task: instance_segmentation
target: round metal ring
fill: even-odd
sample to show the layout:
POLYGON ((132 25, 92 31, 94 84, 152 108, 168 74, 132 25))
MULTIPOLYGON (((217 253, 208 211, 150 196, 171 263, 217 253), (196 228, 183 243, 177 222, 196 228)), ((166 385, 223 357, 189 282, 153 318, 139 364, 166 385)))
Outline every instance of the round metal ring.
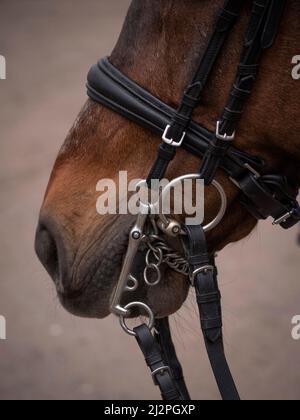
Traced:
POLYGON ((216 189, 220 195, 221 203, 219 211, 216 217, 209 223, 203 227, 204 231, 204 232, 208 232, 217 227, 222 220, 226 212, 227 208, 227 197, 224 189, 220 183, 213 179, 212 184, 216 189))
POLYGON ((159 267, 155 264, 152 263, 152 264, 147 265, 144 270, 144 279, 145 283, 149 286, 156 286, 161 280, 161 273, 159 267), (152 270, 156 272, 157 276, 157 278, 154 282, 150 282, 148 279, 147 274, 148 270, 152 270))
POLYGON ((155 248, 157 249, 150 249, 147 251, 146 258, 146 262, 147 266, 149 266, 154 263, 151 263, 150 258, 151 254, 155 257, 157 261, 153 264, 159 265, 158 266, 162 264, 163 260, 163 253, 161 249, 159 248, 155 248))
MULTIPOLYGON (((205 233, 215 228, 222 220, 226 212, 227 208, 227 199, 225 191, 219 182, 213 179, 212 184, 219 193, 221 199, 221 203, 219 211, 216 217, 209 223, 202 227, 205 233)), ((161 194, 163 201, 165 195, 178 183, 183 181, 187 179, 200 179, 200 174, 189 174, 177 178, 171 181, 163 190, 161 194)), ((159 218, 164 222, 166 218, 165 215, 159 215, 159 218)))
MULTIPOLYGON (((158 249, 157 247, 154 247, 156 246, 152 244, 150 240, 149 242, 148 240, 147 245, 152 252, 155 253, 159 250, 158 249)), ((159 241, 161 239, 158 237, 156 237, 152 239, 159 241)), ((155 242, 154 243, 155 245, 155 242)))
MULTIPOLYGON (((145 304, 141 302, 131 302, 124 307, 125 310, 128 310, 134 307, 136 307, 141 308, 145 310, 149 318, 148 327, 151 331, 153 329, 155 320, 154 315, 150 308, 145 304)), ((126 325, 126 320, 125 316, 121 315, 120 316, 120 324, 124 331, 128 334, 132 336, 136 336, 135 332, 126 325)))

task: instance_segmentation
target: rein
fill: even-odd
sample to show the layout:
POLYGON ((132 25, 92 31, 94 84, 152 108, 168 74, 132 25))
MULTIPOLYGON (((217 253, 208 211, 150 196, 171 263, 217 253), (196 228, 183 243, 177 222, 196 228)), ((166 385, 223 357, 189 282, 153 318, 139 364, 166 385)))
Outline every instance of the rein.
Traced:
MULTIPOLYGON (((121 325, 126 332, 135 337, 144 355, 155 384, 159 387, 164 400, 181 400, 190 399, 172 340, 168 319, 156 319, 151 309, 143 302, 131 302, 125 306, 121 305, 124 292, 136 290, 139 281, 132 274, 135 258, 142 246, 148 249, 144 279, 149 287, 155 286, 161 280, 160 265, 165 262, 173 269, 189 276, 191 285, 195 287, 201 327, 211 366, 221 395, 224 400, 239 400, 239 395, 226 360, 223 341, 221 299, 214 256, 207 253, 206 232, 220 223, 224 216, 227 204, 226 195, 222 187, 215 180, 217 170, 221 168, 240 191, 239 201, 258 220, 273 217, 273 224, 288 229, 300 221, 300 209, 297 198, 299 186, 283 175, 268 173, 266 164, 263 160, 235 148, 233 144, 238 131, 238 125, 249 98, 258 73, 260 61, 264 51, 274 44, 284 10, 285 1, 267 0, 254 1, 245 39, 244 48, 233 85, 226 105, 217 123, 215 132, 209 131, 192 120, 193 112, 200 102, 203 91, 226 41, 242 9, 243 1, 227 0, 218 15, 213 32, 194 78, 187 87, 177 109, 170 107, 120 72, 105 57, 92 67, 88 76, 87 90, 90 98, 128 119, 148 129, 162 138, 156 159, 143 186, 150 188, 153 180, 162 180, 179 147, 202 159, 198 173, 175 179, 172 183, 181 182, 184 178, 204 179, 205 185, 213 185, 221 196, 221 207, 216 219, 206 226, 192 226, 182 225, 170 218, 160 214, 155 220, 148 212, 139 214, 135 225, 130 233, 128 248, 118 283, 111 302, 111 312, 119 316, 121 325), (130 317, 133 308, 139 309, 140 313, 148 315, 150 323, 141 325, 131 330, 126 326, 126 319, 130 317), (183 245, 184 255, 175 255, 161 238, 163 234, 172 237, 180 237, 183 245), (152 283, 147 276, 147 267, 155 270, 157 277, 152 283), (150 254, 156 263, 149 263, 150 254)), ((150 208, 154 203, 144 203, 150 208)))

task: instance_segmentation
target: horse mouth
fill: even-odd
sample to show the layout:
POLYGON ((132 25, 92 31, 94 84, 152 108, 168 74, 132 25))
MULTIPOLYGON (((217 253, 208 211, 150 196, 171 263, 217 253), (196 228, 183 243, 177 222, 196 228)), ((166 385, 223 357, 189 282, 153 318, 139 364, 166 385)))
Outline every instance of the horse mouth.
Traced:
MULTIPOLYGON (((110 314, 110 303, 116 285, 118 281, 127 250, 129 233, 133 225, 132 218, 125 218, 120 216, 112 222, 108 223, 106 227, 102 227, 99 233, 93 235, 93 239, 87 238, 85 242, 77 252, 70 271, 70 279, 63 279, 63 281, 55 281, 56 285, 63 282, 66 286, 62 289, 57 287, 58 298, 65 309, 69 312, 80 317, 97 318, 104 318, 110 314)), ((133 275, 136 276, 144 270, 146 251, 142 250, 138 252, 133 269, 133 275)), ((141 279, 139 279, 139 287, 134 296, 140 300, 145 298, 141 279)), ((125 292, 124 297, 124 304, 129 303, 128 294, 132 298, 133 292, 125 292)))
MULTIPOLYGON (((51 218, 43 217, 41 225, 37 232, 37 243, 40 243, 40 247, 53 247, 56 242, 55 253, 55 264, 49 265, 49 261, 44 259, 41 250, 37 245, 36 249, 39 257, 44 263, 45 267, 52 278, 55 284, 59 301, 68 312, 80 317, 101 319, 107 317, 111 312, 110 308, 112 297, 120 276, 121 271, 128 248, 129 234, 136 220, 134 216, 118 215, 95 221, 94 225, 89 227, 76 242, 72 237, 72 233, 58 228, 51 218), (57 240, 45 241, 46 229, 49 235, 57 240), (57 266, 55 270, 51 270, 53 265, 57 266)), ((186 279, 176 273, 164 262, 160 264, 159 269, 162 277, 157 282, 151 278, 153 273, 149 270, 149 281, 156 284, 151 287, 145 282, 144 273, 146 265, 146 255, 148 248, 143 242, 135 258, 131 273, 136 278, 138 285, 137 290, 125 291, 120 302, 122 306, 134 301, 145 303, 151 308, 156 316, 167 315, 174 312, 181 306, 186 297, 187 292, 186 279)))
MULTIPOLYGON (((89 318, 97 318, 101 319, 106 317, 111 314, 110 306, 115 287, 117 284, 127 249, 127 244, 120 246, 119 254, 115 254, 118 261, 111 262, 107 265, 103 266, 102 259, 99 258, 97 271, 89 277, 85 276, 85 282, 81 290, 69 292, 62 292, 58 291, 58 297, 63 307, 72 314, 77 316, 89 318)), ((122 305, 125 305, 131 301, 134 295, 134 300, 145 300, 145 294, 139 277, 139 286, 137 292, 125 292, 122 298, 122 305)), ((145 251, 138 253, 134 266, 136 274, 144 271, 145 251)))

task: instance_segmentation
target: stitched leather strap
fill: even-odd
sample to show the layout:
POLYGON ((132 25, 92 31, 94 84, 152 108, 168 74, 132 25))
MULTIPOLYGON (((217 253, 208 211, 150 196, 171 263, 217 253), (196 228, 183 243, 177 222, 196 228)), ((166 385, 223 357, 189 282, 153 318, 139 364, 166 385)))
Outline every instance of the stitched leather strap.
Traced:
POLYGON ((165 318, 156 320, 156 326, 155 324, 156 334, 156 339, 160 345, 164 359, 167 363, 171 370, 173 379, 176 384, 177 388, 180 392, 183 399, 186 400, 190 400, 190 396, 185 383, 183 372, 181 365, 177 357, 170 330, 169 322, 168 318, 165 318))
POLYGON ((232 142, 240 120, 251 93, 254 83, 256 79, 262 54, 266 46, 271 47, 275 39, 283 11, 285 1, 255 0, 253 3, 253 7, 248 28, 246 32, 245 41, 245 46, 237 72, 236 78, 229 97, 228 101, 220 118, 219 129, 219 134, 214 137, 204 157, 200 171, 201 176, 204 180, 206 185, 209 185, 215 177, 216 173, 232 142))
POLYGON ((186 130, 191 120, 193 112, 196 107, 199 103, 204 87, 205 87, 225 42, 238 16, 243 5, 241 1, 235 0, 227 0, 218 15, 215 24, 214 29, 200 63, 197 71, 193 79, 186 89, 180 104, 171 122, 169 132, 169 136, 178 142, 186 130))
MULTIPOLYGON (((107 58, 103 58, 95 65, 91 68, 88 75, 87 92, 89 97, 93 100, 105 106, 115 112, 149 130, 159 137, 163 135, 165 128, 177 110, 169 106, 127 77, 112 65, 107 58)), ((235 178, 246 171, 244 165, 248 164, 254 167, 258 171, 263 169, 265 163, 260 158, 250 155, 235 148, 230 147, 226 156, 221 166, 225 171, 227 175, 235 178)), ((196 156, 201 157, 204 155, 213 137, 214 133, 211 132, 192 121, 187 130, 185 140, 182 145, 183 149, 196 156)))
MULTIPOLYGON (((175 110, 155 97, 143 88, 128 78, 118 70, 105 58, 92 67, 88 76, 88 94, 92 99, 134 122, 150 130, 161 137, 166 126, 174 114, 175 110)), ((247 184, 240 180, 253 176, 253 170, 259 173, 264 172, 264 162, 257 157, 248 154, 230 146, 220 166, 241 190, 240 201, 257 219, 263 219, 277 212, 277 209, 287 202, 292 216, 285 222, 279 224, 284 228, 292 227, 300 221, 300 210, 296 199, 299 188, 297 184, 291 196, 289 192, 291 182, 281 175, 279 184, 284 184, 279 189, 283 192, 282 196, 278 195, 278 186, 269 183, 265 180, 273 175, 263 175, 259 180, 259 191, 249 194, 247 184), (257 203, 261 194, 267 196, 274 195, 274 209, 268 214, 261 215, 260 211, 256 211, 257 203)), ((182 147, 190 153, 199 157, 203 157, 215 135, 192 121, 186 133, 182 147)), ((243 68, 239 71, 244 74, 249 71, 254 72, 255 68, 243 68)))
POLYGON ((180 104, 171 121, 167 126, 163 138, 164 142, 159 148, 157 157, 151 169, 147 179, 147 183, 150 188, 151 182, 154 179, 161 180, 165 174, 169 164, 176 154, 176 147, 181 146, 185 139, 186 131, 190 124, 193 112, 199 102, 203 89, 205 86, 226 39, 237 17, 242 6, 241 2, 237 0, 226 0, 224 6, 221 10, 216 21, 214 30, 195 76, 186 89, 180 104))
POLYGON ((191 273, 195 273, 193 281, 196 292, 197 302, 200 314, 201 327, 209 359, 219 390, 223 400, 239 400, 240 398, 227 362, 224 350, 222 328, 222 320, 221 297, 217 281, 217 270, 214 263, 214 258, 208 254, 207 249, 205 234, 201 226, 186 226, 187 237, 184 242, 187 257, 191 265, 191 273), (203 263, 198 264, 199 260, 203 263))
POLYGON ((144 355, 147 366, 150 368, 151 372, 154 382, 160 389, 163 400, 182 400, 183 398, 180 393, 172 376, 172 373, 170 368, 166 363, 164 359, 160 348, 157 342, 151 333, 147 325, 144 324, 140 326, 133 329, 136 335, 136 339, 144 355))

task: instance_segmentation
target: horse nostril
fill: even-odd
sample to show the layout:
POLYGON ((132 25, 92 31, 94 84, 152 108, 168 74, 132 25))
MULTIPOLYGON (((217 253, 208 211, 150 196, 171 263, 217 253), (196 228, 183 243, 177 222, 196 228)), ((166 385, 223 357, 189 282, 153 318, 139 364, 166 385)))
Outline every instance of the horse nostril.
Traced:
POLYGON ((57 281, 59 277, 59 265, 58 250, 55 238, 47 228, 43 225, 39 225, 37 230, 35 242, 35 249, 38 257, 45 268, 52 278, 57 281))

